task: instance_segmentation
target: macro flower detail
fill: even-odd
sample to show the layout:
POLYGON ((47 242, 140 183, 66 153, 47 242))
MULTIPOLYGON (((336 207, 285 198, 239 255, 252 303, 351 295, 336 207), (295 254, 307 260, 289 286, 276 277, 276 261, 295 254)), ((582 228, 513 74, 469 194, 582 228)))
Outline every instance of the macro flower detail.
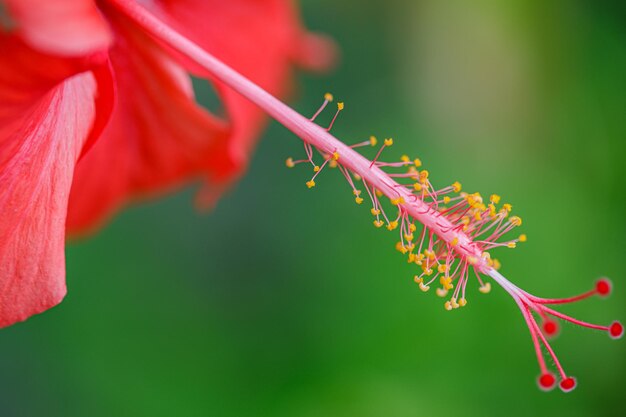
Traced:
POLYGON ((521 289, 499 273, 500 264, 489 252, 497 248, 513 248, 527 240, 525 233, 507 238, 523 221, 512 214, 512 206, 493 193, 487 199, 480 194, 464 192, 459 181, 437 189, 420 159, 402 155, 399 161, 384 161, 385 149, 394 146, 393 138, 385 138, 371 160, 356 150, 380 144, 375 136, 349 146, 329 133, 345 104, 339 102, 329 127, 318 126, 314 121, 335 98, 327 94, 320 109, 310 118, 302 116, 273 96, 284 92, 290 64, 299 63, 316 69, 330 62, 327 42, 302 31, 289 2, 270 0, 255 3, 188 0, 133 1, 129 0, 76 1, 4 0, 17 26, 16 32, 0 32, 0 166, 2 220, 0 224, 0 326, 6 326, 59 303, 65 293, 63 252, 66 214, 68 231, 77 232, 101 222, 130 197, 166 191, 194 178, 208 179, 210 186, 199 194, 200 203, 207 206, 243 170, 267 113, 304 141, 304 159, 287 158, 286 166, 310 165, 313 173, 304 185, 311 190, 318 185, 321 174, 336 168, 348 182, 356 205, 370 201, 373 226, 398 234, 396 248, 417 271, 414 280, 423 293, 434 287, 448 312, 468 305, 468 283, 476 279, 480 293, 490 293, 492 280, 515 300, 529 329, 539 365, 538 387, 547 391, 558 385, 564 393, 576 388, 576 379, 566 372, 547 339, 560 331, 557 319, 604 332, 614 340, 623 336, 623 324, 597 325, 561 313, 552 306, 611 294, 612 283, 601 277, 588 292, 567 298, 539 298, 521 289), (225 118, 208 112, 196 104, 187 72, 214 80, 225 108, 225 118), (261 52, 248 48, 258 42, 278 48, 261 52), (232 31, 233 43, 218 41, 216 34, 232 31), (543 348, 554 363, 556 374, 548 369, 543 348))
MULTIPOLYGON (((444 304, 445 311, 467 306, 466 289, 469 281, 475 279, 479 285, 478 291, 485 294, 490 292, 492 284, 484 278, 491 278, 510 294, 519 307, 530 332, 540 370, 537 382, 541 389, 547 391, 556 387, 557 378, 549 371, 541 347, 546 349, 554 363, 560 379, 559 385, 562 391, 568 392, 576 388, 576 379, 567 374, 547 339, 556 336, 559 330, 557 318, 582 327, 604 331, 614 340, 623 337, 623 325, 616 321, 607 326, 581 321, 547 306, 572 303, 594 296, 606 297, 611 294, 612 284, 608 278, 599 278, 593 289, 576 296, 552 299, 536 297, 517 287, 498 272, 501 266, 499 261, 491 256, 489 250, 500 247, 515 248, 518 243, 528 241, 524 233, 514 238, 502 239, 510 232, 522 225, 522 218, 510 215, 513 206, 507 202, 500 205, 501 197, 493 193, 487 201, 478 193, 464 193, 459 181, 437 190, 431 182, 429 170, 422 169, 422 160, 404 155, 396 162, 383 162, 379 160, 385 149, 393 145, 393 138, 386 138, 367 168, 372 172, 352 168, 343 161, 360 157, 350 152, 340 151, 335 147, 332 153, 316 148, 305 142, 306 159, 287 158, 286 167, 293 168, 299 164, 311 164, 314 174, 305 186, 312 188, 316 185, 315 180, 326 166, 338 169, 351 188, 357 204, 363 203, 361 186, 370 200, 374 226, 398 233, 399 240, 395 246, 397 251, 406 256, 408 263, 417 265, 418 271, 413 279, 425 293, 434 285, 439 285, 435 292, 440 297, 452 296, 444 304), (315 160, 315 150, 324 162, 319 166, 315 160), (377 188, 374 183, 382 183, 383 187, 377 188)), ((369 139, 349 146, 350 150, 377 145, 378 139, 372 135, 369 139)), ((313 122, 332 100, 332 95, 326 94, 323 104, 309 121, 313 122)), ((331 129, 340 111, 344 109, 344 103, 338 103, 337 110, 327 131, 331 129)))
MULTIPOLYGON (((0 224, 0 327, 10 325, 58 304, 65 295, 64 239, 66 231, 75 234, 98 226, 130 199, 167 192, 188 182, 204 180, 205 185, 198 198, 201 204, 209 205, 243 172, 266 118, 262 111, 234 94, 218 82, 214 83, 223 106, 221 114, 213 114, 196 103, 189 72, 206 77, 176 53, 146 34, 146 30, 105 1, 85 0, 0 0, 1 23, 11 22, 0 30, 0 205, 3 215, 0 224)), ((293 5, 289 0, 229 1, 162 0, 142 2, 156 15, 188 33, 189 38, 216 54, 275 94, 286 95, 293 65, 319 70, 332 62, 332 43, 303 29, 293 5), (264 43, 263 56, 251 44, 264 43), (271 30, 263 28, 270 22, 271 30)))
POLYGON ((571 303, 596 295, 607 296, 612 291, 609 279, 600 279, 592 290, 578 296, 560 299, 539 298, 516 286, 499 272, 499 262, 490 256, 489 250, 499 247, 512 248, 528 239, 523 233, 512 239, 501 239, 508 233, 523 224, 519 216, 511 216, 512 206, 506 203, 500 205, 500 196, 493 194, 487 200, 477 193, 463 193, 461 184, 457 182, 439 189, 433 187, 428 170, 421 169, 422 161, 404 156, 397 162, 384 162, 379 160, 385 148, 395 145, 392 138, 385 138, 375 157, 370 161, 354 149, 378 144, 377 138, 373 137, 353 145, 347 145, 330 134, 330 130, 340 111, 345 108, 343 103, 338 103, 336 112, 329 127, 320 127, 313 122, 334 98, 327 94, 321 107, 310 119, 302 116, 210 54, 197 47, 141 7, 118 0, 111 0, 113 4, 139 24, 143 24, 153 36, 204 68, 209 73, 257 105, 304 141, 305 158, 297 160, 288 157, 286 164, 290 169, 300 164, 311 165, 313 174, 305 184, 308 188, 316 188, 318 176, 327 169, 337 168, 350 185, 356 203, 362 205, 367 195, 372 204, 371 211, 375 227, 383 227, 400 235, 396 247, 418 270, 415 280, 422 291, 428 291, 432 285, 441 285, 435 292, 442 297, 452 296, 444 303, 445 310, 453 310, 467 305, 466 290, 470 279, 477 279, 480 293, 488 293, 491 288, 490 279, 499 285, 514 299, 528 325, 536 352, 540 370, 538 381, 539 387, 546 390, 554 388, 558 378, 548 370, 542 351, 542 344, 554 361, 561 390, 568 392, 575 388, 576 380, 564 370, 547 339, 558 332, 557 318, 580 326, 604 331, 613 339, 623 337, 623 326, 618 321, 606 326, 584 322, 552 309, 549 305, 571 303), (538 325, 537 316, 543 326, 538 325))

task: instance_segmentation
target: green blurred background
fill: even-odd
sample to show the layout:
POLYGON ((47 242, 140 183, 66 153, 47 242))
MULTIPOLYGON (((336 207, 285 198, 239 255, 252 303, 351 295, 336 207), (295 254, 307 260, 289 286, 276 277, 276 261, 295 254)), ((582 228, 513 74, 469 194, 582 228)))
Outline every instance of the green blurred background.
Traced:
MULTIPOLYGON (((468 307, 447 313, 434 293, 422 294, 412 281, 412 270, 394 249, 394 236, 372 226, 368 208, 355 205, 349 189, 336 170, 321 176, 315 189, 306 190, 309 169, 285 170, 285 157, 302 155, 300 141, 274 123, 262 138, 248 173, 209 216, 196 213, 192 206, 193 190, 126 210, 95 237, 67 246, 69 296, 58 308, 0 332, 0 415, 11 417, 50 416, 130 417, 139 416, 615 416, 624 415, 625 341, 612 342, 605 334, 565 325, 554 345, 567 370, 579 379, 579 388, 570 394, 540 392, 534 384, 538 371, 528 332, 513 301, 498 287, 485 297, 470 286, 468 307)), ((311 115, 327 90, 347 104, 333 132, 349 143, 374 135, 394 137, 396 144, 388 156, 418 155, 438 185, 459 179, 469 191, 501 193, 523 219, 529 242, 515 250, 494 251, 503 263, 502 272, 517 284, 540 295, 557 296, 584 292, 600 274, 613 278, 616 293, 608 300, 592 299, 563 310, 601 324, 625 317, 626 289, 624 259, 626 151, 626 13, 622 2, 562 1, 414 1, 310 0, 301 5, 308 27, 331 34, 343 49, 342 63, 336 72, 324 77, 299 76, 300 87, 292 103, 300 111, 311 115)))

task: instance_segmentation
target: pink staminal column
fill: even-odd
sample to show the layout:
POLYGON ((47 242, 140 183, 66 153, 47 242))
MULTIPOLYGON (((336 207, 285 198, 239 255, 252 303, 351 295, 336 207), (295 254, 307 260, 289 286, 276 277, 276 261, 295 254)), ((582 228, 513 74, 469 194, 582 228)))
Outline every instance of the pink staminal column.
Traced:
POLYGON ((335 138, 330 131, 344 105, 340 102, 330 125, 326 129, 313 122, 333 99, 328 93, 321 107, 311 118, 304 117, 177 32, 133 0, 102 0, 119 13, 124 15, 161 43, 207 71, 215 79, 235 90, 255 104, 301 139, 305 145, 306 159, 299 160, 287 159, 287 166, 292 167, 302 162, 311 162, 315 175, 306 183, 309 188, 315 187, 315 179, 326 166, 337 167, 349 183, 358 205, 364 202, 356 183, 360 180, 372 203, 371 213, 375 216, 374 225, 380 228, 386 221, 388 230, 400 234, 396 248, 421 271, 414 277, 422 291, 427 291, 438 277, 441 287, 435 292, 443 298, 454 288, 453 297, 443 305, 449 311, 466 305, 466 286, 473 271, 480 285, 479 291, 486 294, 492 287, 481 278, 489 277, 499 284, 516 302, 529 329, 541 372, 538 381, 540 389, 549 390, 556 385, 557 377, 548 370, 542 351, 542 344, 553 360, 558 374, 560 388, 567 393, 576 387, 576 380, 565 372, 547 338, 558 333, 557 318, 580 326, 607 332, 611 338, 620 338, 623 334, 623 327, 618 321, 606 326, 587 323, 559 312, 548 306, 577 302, 595 295, 606 296, 612 291, 609 279, 599 279, 594 289, 570 298, 554 299, 536 297, 521 289, 507 279, 498 271, 499 261, 492 259, 488 250, 498 247, 514 248, 517 243, 526 241, 525 234, 511 240, 499 241, 522 223, 518 216, 509 216, 511 205, 505 204, 498 208, 500 197, 492 194, 488 202, 478 193, 463 193, 458 182, 438 190, 431 183, 428 170, 418 170, 422 161, 403 156, 399 162, 379 162, 384 149, 393 145, 393 140, 389 137, 372 160, 361 155, 355 149, 378 143, 374 137, 350 146, 335 138), (381 199, 385 195, 397 216, 386 214, 381 199), (320 168, 314 161, 314 149, 325 159, 320 168), (421 224, 422 230, 416 235, 417 224, 421 224), (397 169, 407 169, 407 172, 390 172, 397 169), (542 327, 538 324, 536 316, 541 319, 542 327))

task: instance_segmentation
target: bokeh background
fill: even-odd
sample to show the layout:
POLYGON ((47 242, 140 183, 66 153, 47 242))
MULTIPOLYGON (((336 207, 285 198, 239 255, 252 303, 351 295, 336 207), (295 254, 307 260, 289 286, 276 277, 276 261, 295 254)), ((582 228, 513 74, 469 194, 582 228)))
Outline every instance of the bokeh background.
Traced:
MULTIPOLYGON (((435 294, 422 294, 412 281, 412 271, 394 249, 395 237, 372 226, 368 208, 355 206, 349 189, 336 171, 324 174, 313 191, 304 187, 310 171, 284 169, 285 157, 301 155, 301 142, 275 123, 263 135, 247 176, 206 216, 192 208, 193 188, 154 202, 128 208, 94 238, 70 244, 67 249, 69 295, 58 308, 0 332, 0 415, 9 417, 244 416, 624 416, 625 341, 612 342, 605 334, 565 325, 554 344, 567 370, 580 380, 574 393, 541 393, 534 384, 538 372, 529 334, 513 301, 497 287, 487 297, 471 289, 467 308, 446 313, 435 294)), ((626 271, 624 261, 626 150, 626 13, 622 2, 600 2, 588 0, 510 1, 308 0, 301 5, 307 26, 333 35, 344 52, 338 71, 324 77, 301 76, 299 89, 291 102, 300 111, 311 115, 327 90, 347 103, 334 131, 344 141, 355 142, 371 135, 394 137, 396 144, 388 155, 419 155, 437 185, 460 180, 467 190, 502 194, 523 218, 529 242, 515 250, 494 251, 503 263, 503 273, 524 288, 541 295, 554 296, 584 292, 600 274, 613 278, 616 293, 608 300, 592 299, 563 310, 589 320, 607 323, 616 318, 625 319, 626 271)))

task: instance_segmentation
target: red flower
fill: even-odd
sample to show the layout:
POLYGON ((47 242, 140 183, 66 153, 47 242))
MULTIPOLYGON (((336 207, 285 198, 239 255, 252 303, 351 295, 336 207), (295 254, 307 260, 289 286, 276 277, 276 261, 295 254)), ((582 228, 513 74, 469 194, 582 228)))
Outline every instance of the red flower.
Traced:
MULTIPOLYGON (((69 232, 78 232, 98 224, 132 196, 164 192, 192 179, 205 179, 205 189, 198 197, 206 205, 243 171, 265 119, 261 111, 219 82, 214 83, 223 104, 224 116, 213 115, 195 103, 188 70, 206 78, 207 74, 146 34, 139 26, 104 1, 84 0, 3 0, 15 26, 13 30, 0 32, 0 249, 0 326, 9 325, 58 304, 65 294, 64 253, 65 219, 69 232)), ((318 68, 330 63, 326 41, 308 34, 301 27, 291 3, 286 0, 157 0, 146 3, 151 11, 200 46, 219 57, 274 94, 285 94, 292 64, 318 68)))

